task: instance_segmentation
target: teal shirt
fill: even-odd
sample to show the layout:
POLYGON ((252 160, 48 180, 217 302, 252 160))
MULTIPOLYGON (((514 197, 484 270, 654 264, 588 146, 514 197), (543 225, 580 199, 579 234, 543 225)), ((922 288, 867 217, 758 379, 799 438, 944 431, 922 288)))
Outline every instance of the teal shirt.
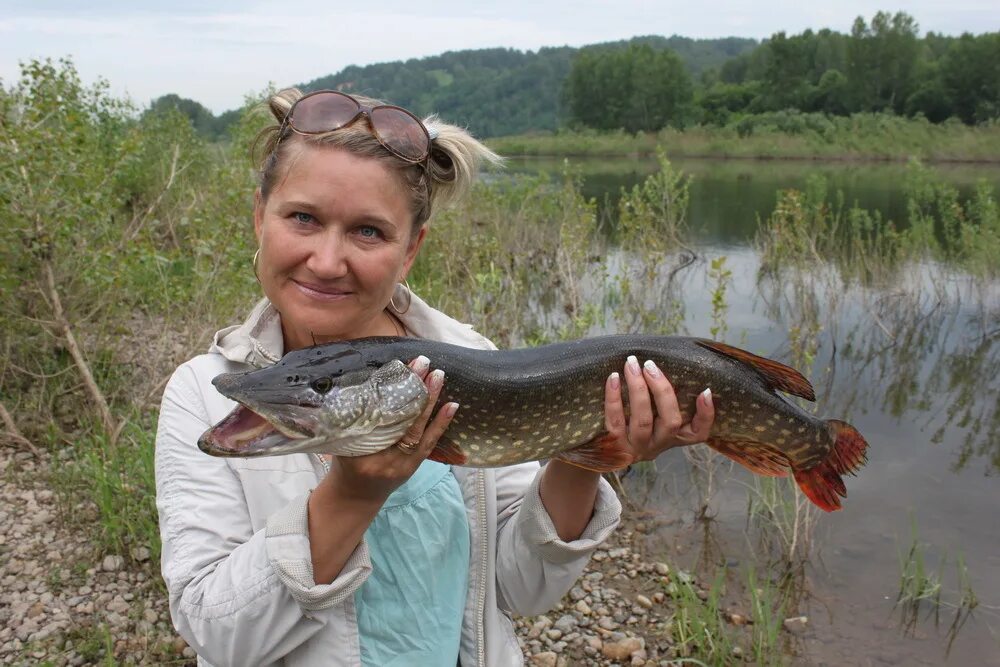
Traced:
POLYGON ((373 572, 355 594, 362 662, 367 667, 413 667, 457 664, 468 581, 470 549, 469 526, 461 490, 449 466, 426 460, 405 484, 391 494, 366 532, 373 572))

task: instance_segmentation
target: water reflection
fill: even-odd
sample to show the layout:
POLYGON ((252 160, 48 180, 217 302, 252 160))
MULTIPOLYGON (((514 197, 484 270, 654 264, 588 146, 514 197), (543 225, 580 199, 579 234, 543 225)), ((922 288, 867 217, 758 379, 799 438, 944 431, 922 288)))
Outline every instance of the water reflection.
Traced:
MULTIPOLYGON (((905 181, 906 165, 901 163, 851 163, 772 160, 768 161, 671 158, 672 164, 692 176, 690 205, 688 211, 692 232, 699 241, 716 245, 741 245, 750 242, 756 231, 758 218, 766 218, 774 209, 777 190, 791 188, 804 189, 810 175, 822 175, 829 184, 829 193, 843 192, 845 204, 882 212, 882 217, 899 223, 907 219, 906 197, 902 186, 905 181)), ((583 177, 582 193, 587 197, 596 199, 601 215, 607 220, 613 218, 621 188, 629 189, 658 170, 657 160, 616 158, 533 159, 520 158, 509 160, 508 167, 512 173, 545 173, 555 176, 561 175, 567 166, 583 177)), ((1000 165, 937 164, 929 167, 935 178, 956 188, 963 199, 973 196, 977 181, 984 179, 1000 192, 1000 165)))
MULTIPOLYGON (((737 465, 707 473, 701 462, 675 451, 665 454, 654 469, 637 469, 623 483, 629 502, 655 517, 651 543, 669 560, 708 572, 724 567, 734 588, 747 585, 742 569, 765 564, 761 589, 774 591, 790 612, 809 615, 812 630, 797 641, 796 652, 811 661, 829 664, 1000 664, 1000 544, 994 512, 1000 501, 1000 329, 1000 280, 974 280, 934 263, 902 266, 885 282, 859 285, 821 261, 803 269, 784 268, 761 275, 759 257, 750 245, 758 216, 769 215, 778 189, 803 184, 814 164, 682 163, 693 175, 688 215, 694 251, 690 256, 663 246, 619 248, 606 233, 577 277, 578 304, 568 310, 558 289, 538 280, 529 309, 539 329, 590 335, 638 330, 706 336, 718 322, 718 276, 712 277, 713 263, 730 271, 721 337, 730 343, 798 367, 811 378, 820 400, 805 408, 852 422, 870 441, 869 464, 847 481, 849 493, 842 512, 820 515, 802 504, 793 486, 755 478, 737 465), (950 562, 940 581, 946 600, 958 600, 972 590, 980 602, 972 617, 962 616, 951 633, 920 616, 913 628, 916 637, 901 635, 894 609, 914 523, 930 569, 950 562), (593 311, 580 330, 569 327, 585 307, 593 311), (962 576, 951 569, 961 556, 968 568, 962 576)), ((832 190, 845 189, 845 199, 901 220, 903 166, 873 167, 852 165, 824 168, 832 190)), ((631 162, 606 177, 585 173, 585 183, 615 190, 636 183, 644 168, 631 162)), ((936 170, 966 194, 983 175, 1000 186, 1000 170, 936 170)))
MULTIPOLYGON (((849 484, 844 512, 804 519, 795 515, 794 489, 761 488, 775 481, 753 478, 736 466, 715 482, 708 512, 704 511, 704 471, 674 453, 663 456, 656 474, 627 479, 628 492, 647 506, 664 508, 664 547, 687 544, 679 557, 691 567, 709 568, 732 562, 784 562, 773 583, 794 610, 817 615, 817 642, 804 641, 802 651, 816 661, 851 655, 848 663, 863 662, 866 649, 913 664, 965 664, 1000 652, 989 628, 1000 624, 987 607, 1000 605, 1000 559, 992 509, 1000 503, 1000 488, 994 482, 1000 456, 1000 285, 996 281, 975 283, 934 264, 905 267, 895 285, 876 288, 845 284, 836 269, 822 266, 761 276, 758 257, 747 248, 703 244, 700 259, 666 281, 664 274, 647 290, 680 298, 684 318, 678 331, 705 336, 712 324, 710 260, 725 254, 733 276, 728 307, 728 341, 808 371, 820 398, 813 408, 818 414, 842 417, 855 424, 869 438, 871 462, 849 484), (915 629, 918 637, 941 637, 933 656, 896 633, 892 613, 911 517, 918 523, 933 567, 962 555, 968 565, 968 587, 987 603, 954 625, 949 614, 938 629, 922 616, 915 629), (772 492, 776 515, 756 524, 748 518, 748 500, 772 492), (798 556, 788 559, 788 531, 781 533, 781 519, 789 530, 798 525, 798 556), (700 513, 713 520, 695 521, 700 513)), ((961 581, 949 572, 941 581, 948 601, 964 596, 961 581)), ((609 268, 628 261, 611 251, 609 268)))

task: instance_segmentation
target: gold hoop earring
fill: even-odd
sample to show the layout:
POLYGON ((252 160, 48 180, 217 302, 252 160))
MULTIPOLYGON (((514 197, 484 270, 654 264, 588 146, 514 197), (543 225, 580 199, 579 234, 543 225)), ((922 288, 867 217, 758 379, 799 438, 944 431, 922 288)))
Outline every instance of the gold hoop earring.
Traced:
POLYGON ((390 299, 389 306, 399 315, 406 313, 410 308, 412 301, 412 292, 405 277, 402 282, 397 284, 404 288, 406 297, 405 307, 401 308, 394 302, 395 292, 390 299))
POLYGON ((255 277, 258 283, 260 283, 258 268, 259 260, 260 248, 258 248, 255 253, 252 260, 252 265, 255 277))

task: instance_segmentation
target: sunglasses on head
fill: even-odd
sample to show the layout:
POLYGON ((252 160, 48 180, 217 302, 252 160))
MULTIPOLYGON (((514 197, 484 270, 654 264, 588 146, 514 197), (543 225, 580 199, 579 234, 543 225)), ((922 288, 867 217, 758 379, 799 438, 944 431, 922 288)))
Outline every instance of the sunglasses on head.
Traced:
POLYGON ((432 138, 427 129, 417 117, 401 107, 390 105, 365 106, 348 94, 331 90, 321 90, 306 95, 295 101, 284 120, 293 131, 306 135, 320 134, 337 130, 352 124, 362 115, 366 116, 374 136, 389 152, 405 161, 413 163, 424 163, 430 155, 432 138))

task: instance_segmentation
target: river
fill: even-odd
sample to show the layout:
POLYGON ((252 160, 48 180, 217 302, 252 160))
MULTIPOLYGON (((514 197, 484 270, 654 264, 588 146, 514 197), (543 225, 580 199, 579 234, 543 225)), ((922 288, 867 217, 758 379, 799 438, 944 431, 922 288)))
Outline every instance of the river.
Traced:
MULTIPOLYGON (((868 465, 847 480, 848 494, 841 512, 817 515, 807 563, 791 611, 809 617, 808 631, 788 641, 789 660, 798 664, 1000 665, 1000 523, 995 516, 1000 500, 1000 281, 973 279, 957 270, 929 263, 907 267, 891 285, 862 286, 841 280, 832 266, 784 272, 779 279, 758 278, 760 259, 752 244, 758 218, 770 215, 779 188, 803 187, 811 174, 823 174, 831 192, 843 191, 844 201, 874 210, 901 225, 906 225, 905 166, 837 163, 685 160, 673 163, 692 176, 688 214, 691 244, 699 259, 676 275, 672 291, 682 303, 681 333, 708 337, 713 321, 711 264, 721 256, 732 275, 727 287, 724 340, 777 360, 791 360, 794 342, 810 335, 817 341, 810 369, 801 366, 818 390, 818 413, 848 420, 865 435, 870 445, 868 465), (932 579, 940 584, 937 623, 931 603, 920 604, 914 623, 897 604, 903 571, 912 554, 923 558, 932 579), (971 590, 978 602, 970 618, 955 630, 952 622, 971 590)), ((747 515, 752 477, 738 466, 722 465, 709 499, 709 522, 695 518, 703 493, 687 456, 676 450, 663 454, 654 474, 635 472, 624 479, 628 497, 650 516, 655 529, 646 542, 685 568, 727 568, 735 586, 749 564, 766 569, 775 549, 761 547, 762 536, 747 515)), ((632 186, 657 168, 654 161, 590 160, 570 163, 582 175, 584 193, 613 205, 619 188, 632 186)), ((1000 192, 1000 168, 962 165, 933 166, 936 176, 968 196, 982 178, 1000 192)), ((510 163, 512 171, 562 171, 562 161, 519 161, 510 163)), ((620 266, 629 259, 617 256, 608 266, 620 266)))

